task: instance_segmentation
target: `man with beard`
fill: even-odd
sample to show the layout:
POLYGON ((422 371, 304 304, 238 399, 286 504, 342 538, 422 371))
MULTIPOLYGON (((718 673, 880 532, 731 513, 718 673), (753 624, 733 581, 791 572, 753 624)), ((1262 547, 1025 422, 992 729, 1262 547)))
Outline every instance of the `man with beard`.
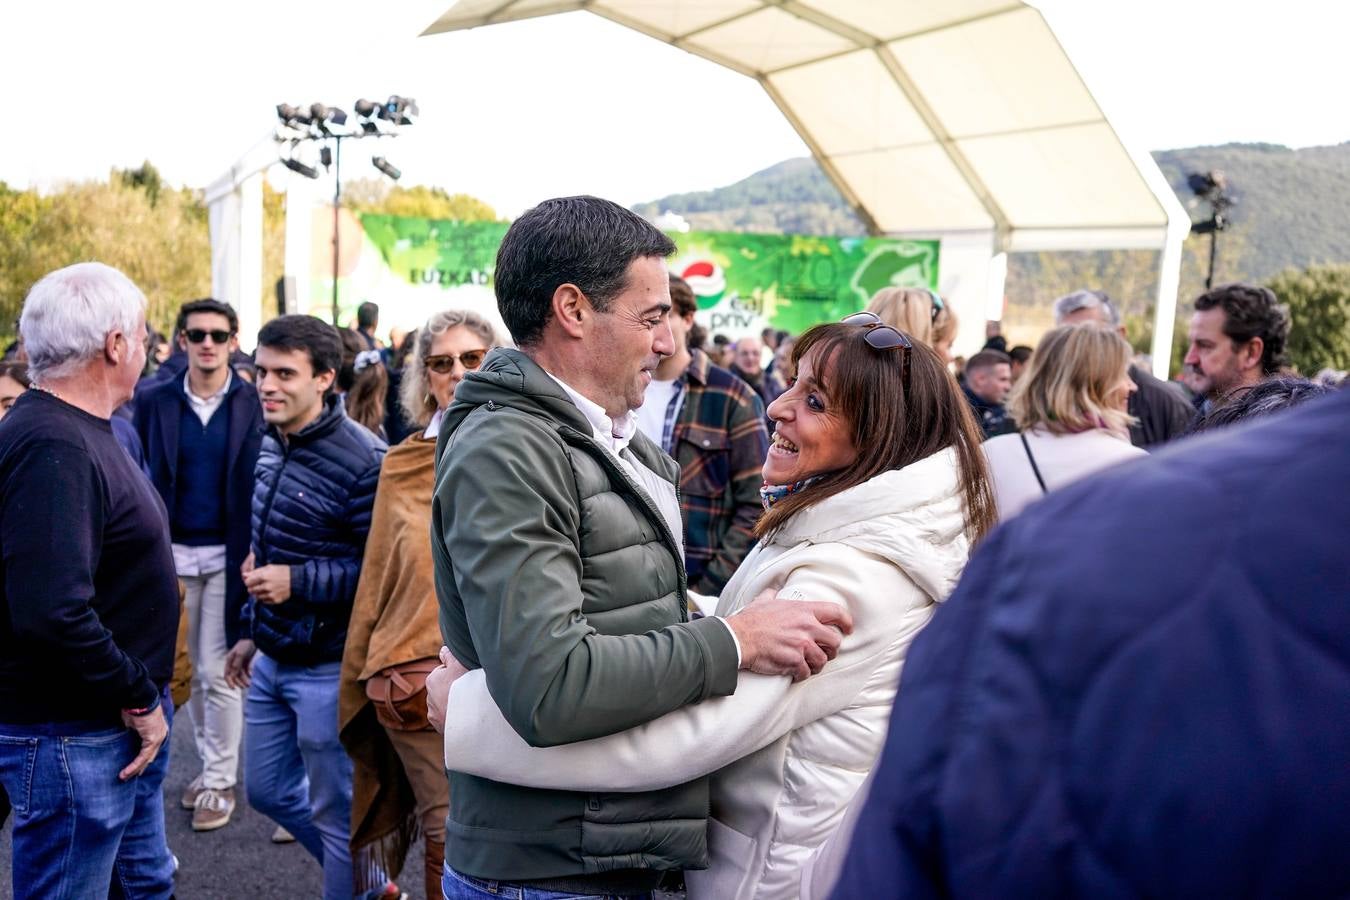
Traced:
POLYGON ((1234 282, 1214 289, 1197 298, 1189 332, 1190 346, 1183 362, 1194 369, 1196 387, 1206 398, 1206 409, 1236 388, 1254 385, 1287 365, 1285 347, 1291 323, 1287 309, 1268 288, 1234 282))

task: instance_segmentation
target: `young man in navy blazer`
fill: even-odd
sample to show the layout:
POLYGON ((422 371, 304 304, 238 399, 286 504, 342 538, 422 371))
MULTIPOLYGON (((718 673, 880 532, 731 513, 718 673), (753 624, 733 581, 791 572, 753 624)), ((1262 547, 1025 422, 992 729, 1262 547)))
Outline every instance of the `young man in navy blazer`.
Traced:
POLYGON ((260 403, 255 388, 232 371, 229 359, 238 346, 238 316, 231 306, 212 298, 183 303, 176 324, 177 340, 189 359, 184 376, 167 379, 147 390, 137 401, 135 419, 152 479, 168 510, 175 569, 184 585, 194 683, 188 707, 202 769, 181 798, 183 807, 193 810, 192 828, 208 832, 228 824, 234 809, 242 720, 242 691, 225 683, 225 655, 239 637, 240 615, 246 593, 240 569, 249 552, 251 498, 263 427, 260 403))

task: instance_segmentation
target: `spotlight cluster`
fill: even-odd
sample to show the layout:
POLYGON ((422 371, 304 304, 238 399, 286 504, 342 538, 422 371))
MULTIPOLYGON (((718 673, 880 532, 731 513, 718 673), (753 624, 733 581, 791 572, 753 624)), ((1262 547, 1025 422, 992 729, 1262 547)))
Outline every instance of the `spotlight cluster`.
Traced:
MULTIPOLYGON (((316 102, 306 107, 283 103, 275 106, 279 124, 275 134, 276 140, 286 146, 282 161, 287 168, 307 178, 318 178, 320 173, 311 155, 308 162, 302 157, 309 154, 304 148, 315 143, 321 144, 316 161, 327 171, 334 165, 337 156, 327 142, 332 141, 340 155, 341 139, 396 136, 402 128, 413 125, 420 113, 415 99, 392 95, 384 103, 361 98, 353 104, 354 117, 350 117, 345 110, 316 102)), ((397 180, 402 173, 382 156, 373 156, 372 164, 388 177, 397 180)))

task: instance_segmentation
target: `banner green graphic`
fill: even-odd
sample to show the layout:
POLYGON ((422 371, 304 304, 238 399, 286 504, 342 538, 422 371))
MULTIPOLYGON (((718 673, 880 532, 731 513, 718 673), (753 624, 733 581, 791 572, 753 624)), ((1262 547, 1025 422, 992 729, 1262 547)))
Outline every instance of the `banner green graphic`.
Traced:
MULTIPOLYGON (((890 285, 936 289, 939 273, 939 242, 877 238, 846 238, 706 232, 672 233, 678 249, 669 264, 672 272, 686 278, 699 300, 698 321, 712 333, 737 338, 769 327, 798 333, 819 322, 834 321, 863 307, 875 291, 890 285)), ((381 303, 384 322, 413 328, 436 310, 456 305, 469 307, 497 319, 492 291, 492 272, 498 246, 508 223, 471 223, 365 214, 360 218, 364 239, 358 263, 346 278, 341 292, 353 304, 368 299, 381 303)))

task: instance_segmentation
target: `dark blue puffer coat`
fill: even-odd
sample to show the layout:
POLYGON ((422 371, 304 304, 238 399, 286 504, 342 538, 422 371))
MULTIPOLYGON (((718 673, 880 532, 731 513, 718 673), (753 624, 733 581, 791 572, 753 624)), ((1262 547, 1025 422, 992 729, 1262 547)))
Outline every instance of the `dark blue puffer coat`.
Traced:
POLYGON ((1159 454, 1055 492, 997 530, 972 558, 957 589, 912 646, 870 796, 860 816, 835 898, 983 898, 1346 897, 1350 893, 1350 396, 1343 392, 1262 422, 1181 442, 1159 454))
POLYGON ((347 417, 338 398, 330 397, 321 416, 283 444, 274 428, 265 435, 257 465, 252 507, 252 543, 256 566, 286 564, 291 566, 291 598, 277 606, 259 603, 250 597, 245 610, 244 630, 264 653, 281 662, 304 665, 341 660, 351 608, 357 586, 382 459, 387 444, 347 417))

